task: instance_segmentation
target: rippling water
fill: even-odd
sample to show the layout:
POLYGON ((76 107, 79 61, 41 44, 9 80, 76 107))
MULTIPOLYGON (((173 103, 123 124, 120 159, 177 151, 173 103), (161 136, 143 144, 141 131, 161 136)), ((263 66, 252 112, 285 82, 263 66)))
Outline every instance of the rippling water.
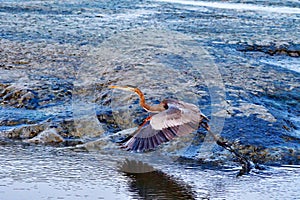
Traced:
MULTIPOLYGON (((7 146, 1 146, 0 192, 1 199, 27 199, 31 198, 40 199, 138 199, 142 198, 149 199, 243 199, 297 199, 299 194, 298 186, 300 182, 300 166, 270 167, 263 171, 255 171, 249 175, 236 178, 237 169, 225 169, 221 170, 213 167, 206 167, 202 165, 176 164, 165 166, 157 166, 155 171, 144 173, 132 173, 126 172, 131 167, 140 167, 143 165, 133 162, 123 161, 116 157, 107 156, 94 152, 95 153, 74 152, 67 150, 58 150, 57 148, 41 146, 25 146, 18 144, 7 146)), ((146 167, 152 167, 145 164, 146 167)))
POLYGON ((112 195, 119 199, 127 199, 130 195, 127 189, 126 182, 126 178, 113 167, 114 163, 110 166, 111 163, 103 156, 95 154, 73 153, 72 152, 62 153, 57 152, 57 149, 45 147, 25 147, 21 145, 8 146, 1 147, 1 164, 2 166, 0 171, 1 177, 0 195, 2 199, 27 199, 31 198, 40 199, 109 199, 112 195))

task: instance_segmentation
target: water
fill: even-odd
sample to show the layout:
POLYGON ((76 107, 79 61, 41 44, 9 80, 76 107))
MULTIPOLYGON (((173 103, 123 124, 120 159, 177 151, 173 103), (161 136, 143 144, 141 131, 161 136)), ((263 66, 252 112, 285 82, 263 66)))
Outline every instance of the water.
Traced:
POLYGON ((299 112, 300 64, 299 58, 287 54, 271 55, 267 51, 282 46, 297 48, 300 42, 300 8, 298 1, 228 1, 224 2, 206 1, 82 1, 1 1, 0 8, 0 83, 1 91, 0 164, 0 199, 203 199, 298 199, 300 194, 299 141, 300 116, 299 112), (185 152, 174 152, 193 159, 175 159, 168 154, 163 157, 153 157, 149 154, 135 154, 115 148, 74 149, 61 145, 37 145, 21 142, 24 138, 49 126, 69 140, 75 139, 84 143, 95 140, 118 130, 137 126, 146 113, 139 108, 136 96, 127 93, 107 90, 106 85, 120 83, 140 86, 146 94, 147 101, 155 103, 166 97, 178 98, 196 104, 212 119, 210 123, 215 131, 231 141, 239 140, 246 147, 244 152, 253 162, 262 163, 265 169, 254 169, 247 175, 236 177, 241 167, 229 153, 213 145, 193 144, 189 141, 190 148, 185 152), (8 138, 8 130, 17 130, 13 138, 8 138), (253 51, 245 50, 245 46, 255 47, 253 51), (201 153, 195 156, 199 148, 201 153))
POLYGON ((207 1, 190 1, 174 0, 176 1, 170 0, 157 0, 161 2, 166 2, 179 4, 188 5, 192 7, 198 6, 201 7, 205 7, 221 9, 231 9, 237 11, 244 11, 242 10, 250 11, 269 12, 273 13, 294 14, 300 14, 300 9, 296 7, 291 7, 279 6, 281 7, 275 6, 266 6, 257 4, 249 3, 235 3, 231 2, 229 3, 225 2, 207 1))
POLYGON ((146 199, 170 199, 174 198, 179 199, 280 199, 297 199, 299 194, 298 185, 300 182, 300 170, 299 166, 270 167, 266 170, 253 172, 249 175, 236 178, 237 169, 221 169, 199 165, 193 165, 173 163, 173 165, 165 166, 157 166, 156 171, 144 173, 128 173, 128 167, 132 167, 137 163, 123 162, 117 157, 110 157, 102 155, 96 152, 84 153, 86 152, 74 152, 67 150, 58 150, 57 148, 41 146, 24 146, 16 143, 15 145, 1 146, 1 154, 0 158, 2 166, 0 172, 0 198, 4 200, 15 199, 26 199, 30 198, 41 199, 146 199))
POLYGON ((34 146, 25 147, 20 145, 1 147, 1 161, 2 165, 1 172, 1 180, 0 193, 1 199, 27 199, 31 198, 40 199, 109 199, 113 195, 117 199, 128 199, 130 194, 126 188, 126 178, 109 164, 101 155, 94 154, 74 153, 70 152, 66 153, 57 153, 56 149, 44 147, 34 146))

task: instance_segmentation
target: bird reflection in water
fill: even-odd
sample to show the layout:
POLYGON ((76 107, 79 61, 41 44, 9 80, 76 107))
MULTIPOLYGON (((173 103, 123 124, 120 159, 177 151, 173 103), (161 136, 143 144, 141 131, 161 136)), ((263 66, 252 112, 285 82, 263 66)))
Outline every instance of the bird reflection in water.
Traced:
POLYGON ((164 173, 156 170, 151 166, 140 161, 132 160, 126 160, 121 164, 120 169, 124 174, 125 176, 129 178, 129 191, 137 195, 136 199, 186 199, 184 200, 191 199, 196 199, 196 193, 192 189, 192 187, 178 180, 175 180, 175 178, 164 173))

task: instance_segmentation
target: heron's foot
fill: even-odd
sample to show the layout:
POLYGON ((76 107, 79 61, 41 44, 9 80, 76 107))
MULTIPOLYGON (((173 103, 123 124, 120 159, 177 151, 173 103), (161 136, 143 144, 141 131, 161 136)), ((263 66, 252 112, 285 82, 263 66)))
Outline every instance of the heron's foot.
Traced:
POLYGON ((253 168, 251 163, 246 159, 242 161, 240 161, 242 166, 242 168, 237 175, 238 176, 240 176, 248 174, 251 170, 253 168))
POLYGON ((237 176, 241 176, 249 173, 253 167, 253 165, 251 161, 245 156, 239 152, 234 148, 234 143, 228 141, 223 138, 219 138, 216 142, 217 144, 230 152, 234 155, 240 164, 241 164, 242 168, 239 172, 237 176))

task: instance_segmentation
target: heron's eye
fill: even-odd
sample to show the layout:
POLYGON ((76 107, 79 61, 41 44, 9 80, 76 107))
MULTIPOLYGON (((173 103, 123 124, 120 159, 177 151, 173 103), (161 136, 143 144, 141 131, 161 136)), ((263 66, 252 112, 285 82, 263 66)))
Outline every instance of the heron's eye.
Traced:
POLYGON ((162 106, 166 109, 168 109, 168 104, 166 103, 162 106))

